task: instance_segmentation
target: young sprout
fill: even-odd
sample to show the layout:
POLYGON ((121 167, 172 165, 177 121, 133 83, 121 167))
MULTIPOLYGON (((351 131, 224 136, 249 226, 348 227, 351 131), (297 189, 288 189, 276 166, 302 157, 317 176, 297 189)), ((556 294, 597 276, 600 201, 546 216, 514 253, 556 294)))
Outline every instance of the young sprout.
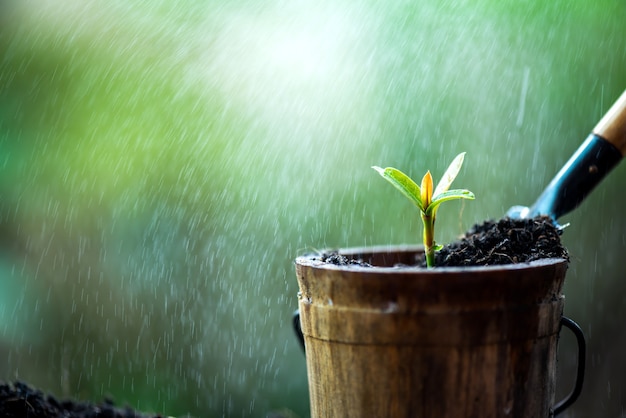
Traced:
POLYGON ((423 235, 423 241, 426 259, 427 267, 432 268, 435 264, 435 251, 442 247, 435 244, 434 236, 434 228, 437 210, 440 204, 446 201, 457 199, 475 199, 474 195, 470 190, 462 189, 448 190, 451 184, 458 174, 464 159, 465 153, 461 153, 454 159, 433 191, 433 180, 429 170, 422 179, 420 187, 404 173, 392 167, 382 168, 375 166, 371 167, 401 192, 419 208, 424 226, 423 235))

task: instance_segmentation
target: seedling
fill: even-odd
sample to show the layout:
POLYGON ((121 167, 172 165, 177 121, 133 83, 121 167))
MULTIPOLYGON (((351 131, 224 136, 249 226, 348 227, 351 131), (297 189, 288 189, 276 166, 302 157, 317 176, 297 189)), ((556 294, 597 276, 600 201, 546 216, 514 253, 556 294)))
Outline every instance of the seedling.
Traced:
POLYGON ((391 167, 383 168, 376 166, 372 167, 419 208, 424 227, 423 232, 423 241, 427 267, 432 268, 435 264, 435 251, 441 248, 434 240, 434 229, 437 211, 440 204, 446 201, 458 199, 468 199, 472 200, 476 197, 470 190, 462 189, 448 190, 461 168, 466 153, 462 152, 454 159, 433 191, 433 182, 431 174, 428 170, 422 179, 420 187, 409 177, 401 171, 391 167))

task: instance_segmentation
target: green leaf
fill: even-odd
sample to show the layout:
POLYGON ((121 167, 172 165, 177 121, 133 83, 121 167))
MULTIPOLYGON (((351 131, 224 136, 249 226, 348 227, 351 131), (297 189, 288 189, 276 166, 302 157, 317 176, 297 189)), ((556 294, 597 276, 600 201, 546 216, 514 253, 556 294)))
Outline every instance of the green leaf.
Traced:
POLYGON ((372 166, 380 175, 388 181, 410 200, 423 212, 425 212, 421 198, 421 189, 412 179, 402 172, 392 167, 382 168, 376 166, 372 166))
POLYGON ((433 200, 430 205, 427 209, 426 214, 433 216, 436 214, 436 211, 440 204, 447 201, 459 199, 467 199, 471 200, 475 199, 475 195, 471 191, 464 189, 457 189, 453 190, 450 190, 440 194, 433 198, 433 200))
POLYGON ((437 197, 437 195, 441 194, 447 191, 450 187, 452 183, 457 176, 462 166, 464 160, 465 152, 463 152, 456 156, 452 163, 448 167, 446 171, 437 185, 433 194, 433 199, 437 197))

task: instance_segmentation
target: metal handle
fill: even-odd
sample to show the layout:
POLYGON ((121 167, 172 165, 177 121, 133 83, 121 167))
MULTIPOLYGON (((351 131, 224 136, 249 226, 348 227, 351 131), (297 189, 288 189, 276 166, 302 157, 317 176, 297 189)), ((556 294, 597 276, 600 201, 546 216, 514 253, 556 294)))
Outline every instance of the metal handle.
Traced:
POLYGON ((578 351, 577 374, 575 384, 573 389, 567 397, 556 404, 554 408, 554 416, 558 415, 574 403, 578 398, 582 390, 583 382, 584 381, 586 354, 586 344, 583 332, 577 323, 570 319, 563 316, 561 319, 561 325, 567 328, 575 335, 578 346, 578 351))
POLYGON ((292 324, 297 338, 303 351, 305 352, 305 346, 304 337, 301 326, 299 310, 296 310, 293 315, 292 320, 292 324))

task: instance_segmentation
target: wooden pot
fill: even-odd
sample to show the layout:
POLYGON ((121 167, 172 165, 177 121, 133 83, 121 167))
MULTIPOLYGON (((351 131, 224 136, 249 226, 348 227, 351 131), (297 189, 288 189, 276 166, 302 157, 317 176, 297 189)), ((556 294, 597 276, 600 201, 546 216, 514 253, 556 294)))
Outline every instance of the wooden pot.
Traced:
POLYGON ((413 246, 340 250, 343 255, 368 262, 376 267, 339 266, 321 262, 316 255, 297 257, 296 264, 299 292, 300 324, 304 337, 312 417, 434 417, 485 417, 552 417, 554 407, 557 345, 563 309, 562 289, 568 262, 563 259, 547 259, 529 263, 482 267, 429 269, 393 266, 399 264, 410 265, 421 250, 413 246))

